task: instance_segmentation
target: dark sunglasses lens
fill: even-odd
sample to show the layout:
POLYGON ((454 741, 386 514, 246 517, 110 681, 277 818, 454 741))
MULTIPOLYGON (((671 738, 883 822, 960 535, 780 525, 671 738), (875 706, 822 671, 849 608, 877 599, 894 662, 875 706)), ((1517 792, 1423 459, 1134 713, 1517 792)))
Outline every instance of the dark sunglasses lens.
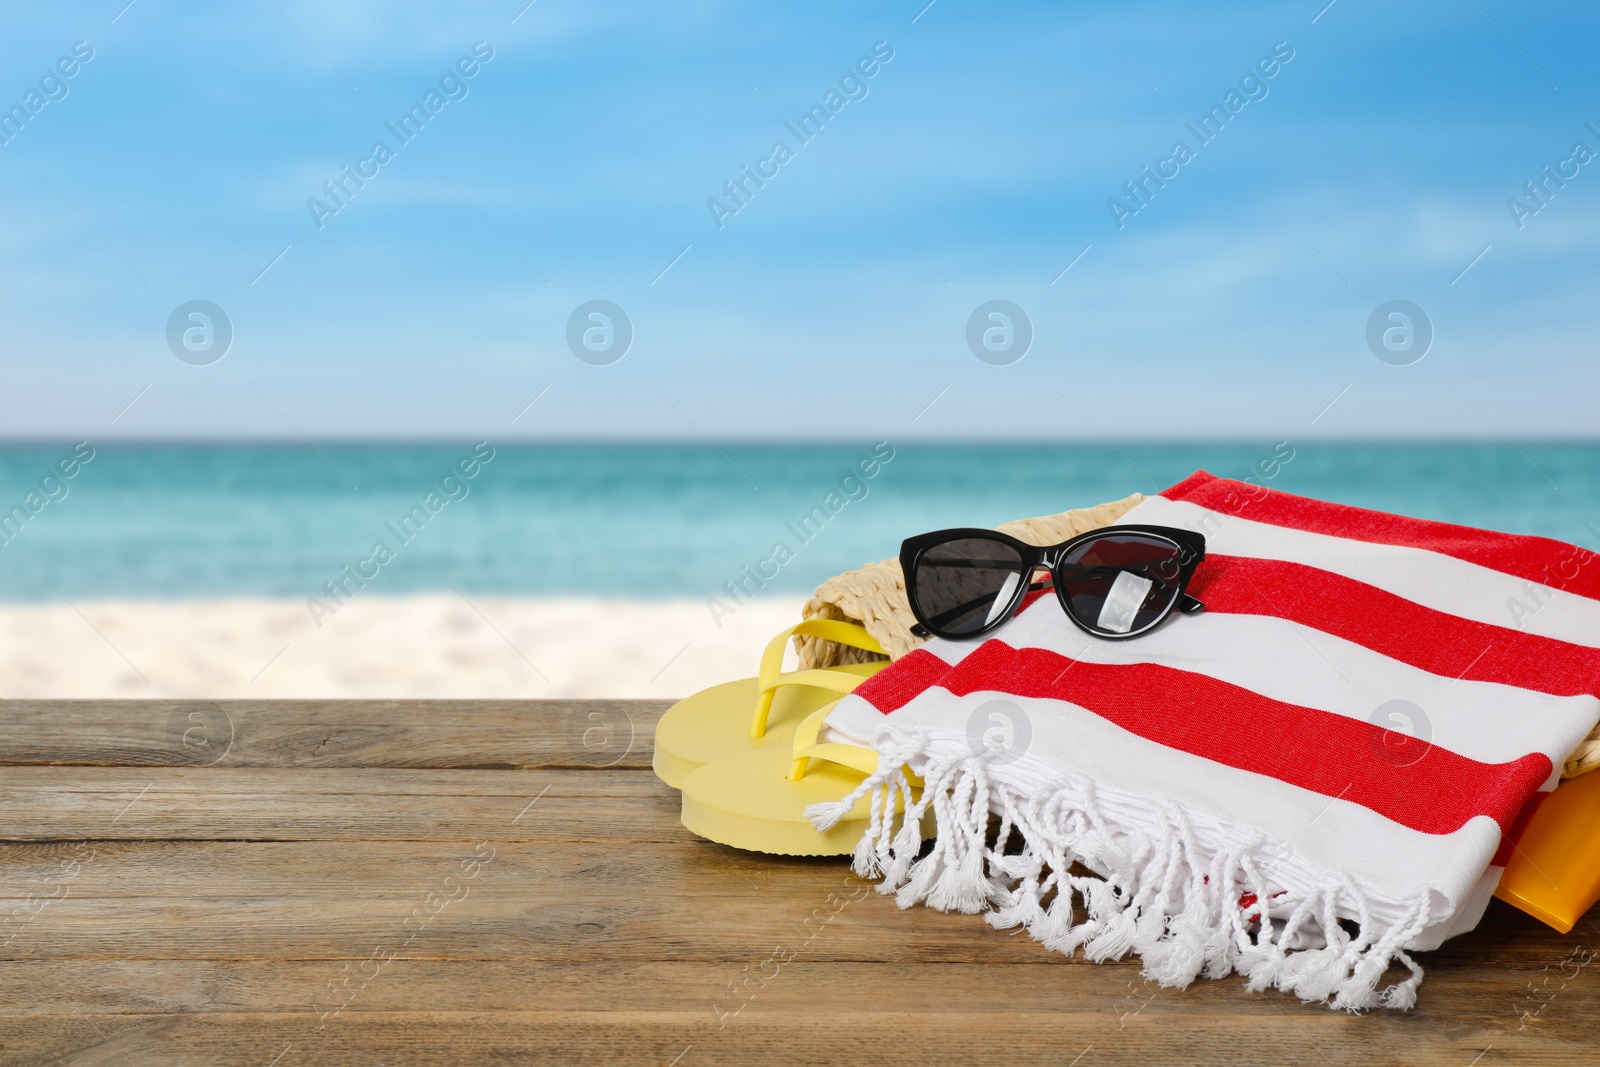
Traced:
POLYGON ((1170 541, 1143 534, 1111 534, 1085 541, 1066 556, 1057 567, 1057 578, 1074 619, 1093 630, 1109 634, 1125 634, 1144 630, 1171 608, 1180 592, 1182 551, 1170 541))
POLYGON ((920 619, 937 631, 956 636, 978 633, 1004 609, 1025 579, 1023 561, 1017 549, 1002 541, 979 538, 965 538, 942 543, 921 553, 909 584, 920 619))

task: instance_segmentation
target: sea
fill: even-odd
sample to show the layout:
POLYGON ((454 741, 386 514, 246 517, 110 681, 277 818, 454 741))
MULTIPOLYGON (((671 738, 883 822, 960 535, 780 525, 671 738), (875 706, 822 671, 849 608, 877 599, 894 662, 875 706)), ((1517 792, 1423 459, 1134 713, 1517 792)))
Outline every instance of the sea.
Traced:
POLYGON ((1299 443, 1275 442, 1043 443, 587 443, 478 445, 464 442, 352 444, 10 444, 0 448, 0 600, 16 602, 91 599, 174 600, 237 597, 307 598, 353 572, 363 575, 364 595, 395 596, 451 590, 508 597, 703 598, 727 596, 730 584, 760 596, 804 595, 832 574, 896 554, 904 536, 952 526, 984 526, 1159 490, 1201 469, 1296 494, 1474 526, 1545 536, 1600 548, 1600 442, 1299 443))

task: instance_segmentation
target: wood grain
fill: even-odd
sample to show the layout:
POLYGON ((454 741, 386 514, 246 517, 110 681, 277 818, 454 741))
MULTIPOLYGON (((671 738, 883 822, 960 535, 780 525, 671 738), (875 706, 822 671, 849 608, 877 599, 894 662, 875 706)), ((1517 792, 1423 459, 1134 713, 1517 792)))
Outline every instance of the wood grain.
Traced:
POLYGON ((3 701, 6 730, 4 764, 22 765, 290 767, 528 768, 539 767, 649 767, 655 722, 670 701, 608 701, 604 702, 491 700, 487 701, 3 701))
POLYGON ((108 768, 70 777, 53 768, 25 767, 0 770, 0 841, 47 841, 91 834, 101 840, 174 839, 281 841, 464 840, 492 832, 498 840, 682 841, 677 794, 650 774, 631 770, 524 769, 496 771, 274 768, 108 768))
POLYGON ((677 798, 648 773, 649 739, 661 705, 505 702, 214 704, 0 704, 0 1054, 0 1064, 546 1064, 874 1063, 1235 1064, 1595 1064, 1600 965, 1582 963, 1600 943, 1600 911, 1563 936, 1496 902, 1479 930, 1421 958, 1429 973, 1416 1011, 1348 1016, 1277 994, 1248 995, 1237 977, 1166 991, 1142 980, 1135 962, 1088 965, 966 916, 900 909, 833 862, 743 854, 690 837, 677 823, 677 798))
POLYGON ((412 1012, 341 1017, 318 1031, 318 1016, 230 1015, 0 1019, 0 1045, 19 1063, 60 1063, 72 1065, 208 1064, 256 1067, 299 1064, 335 1067, 408 1064, 454 1067, 464 1064, 599 1065, 784 1064, 1052 1064, 1066 1067, 1148 1067, 1152 1064, 1204 1064, 1222 1067, 1282 1067, 1303 1064, 1360 1067, 1395 1064, 1449 1067, 1490 1063, 1594 1067, 1593 1045, 1517 1036, 1492 1045, 1480 1044, 1476 1035, 1452 1035, 1421 1043, 1401 1027, 1350 1020, 1327 1012, 1317 1017, 1240 1019, 1146 1012, 1119 1031, 1100 1015, 1067 1008, 1045 1014, 950 1012, 929 1007, 913 1010, 877 1010, 859 998, 849 1011, 828 1004, 793 1012, 748 1013, 725 1028, 670 1013, 550 1012, 412 1012), (57 1059, 63 1046, 75 1051, 57 1059))

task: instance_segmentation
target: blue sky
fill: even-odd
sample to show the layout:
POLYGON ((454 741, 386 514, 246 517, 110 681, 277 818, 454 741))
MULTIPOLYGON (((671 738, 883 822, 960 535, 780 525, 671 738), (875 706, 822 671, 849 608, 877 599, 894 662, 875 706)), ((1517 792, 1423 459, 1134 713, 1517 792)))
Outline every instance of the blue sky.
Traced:
POLYGON ((1600 152, 1594 9, 1469 0, 1397 7, 1363 0, 1272 4, 769 4, 707 1, 421 3, 114 0, 9 13, 0 49, 0 106, 18 105, 80 40, 94 53, 0 149, 0 428, 5 437, 171 438, 602 437, 1471 437, 1594 436, 1600 164, 1584 165, 1519 228, 1506 203, 1583 141, 1600 152), (1369 315, 1393 298, 1423 307, 1436 334, 1424 359, 1403 367, 1378 360, 1364 339, 1369 315), (234 332, 226 357, 202 367, 176 359, 165 338, 169 315, 195 298, 223 307, 234 332), (968 316, 995 298, 1021 306, 1035 335, 1026 357, 1003 367, 980 361, 966 343, 968 316), (620 362, 591 366, 568 350, 568 316, 595 298, 624 308, 635 338, 620 362), (407 144, 386 130, 481 41, 494 52, 407 144), (1294 53, 1207 145, 1187 130, 1281 42, 1294 53), (1182 138, 1196 154, 1119 229, 1106 202, 1182 138), (807 144, 787 130, 881 42, 894 52, 807 144), (719 230, 706 202, 781 139, 794 154, 719 230), (381 139, 394 154, 320 229, 306 202, 381 139))

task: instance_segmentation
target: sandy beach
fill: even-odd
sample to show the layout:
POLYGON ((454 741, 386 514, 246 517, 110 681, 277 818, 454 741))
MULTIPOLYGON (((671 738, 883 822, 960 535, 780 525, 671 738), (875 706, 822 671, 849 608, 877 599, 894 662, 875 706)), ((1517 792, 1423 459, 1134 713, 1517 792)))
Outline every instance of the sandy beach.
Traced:
POLYGON ((751 601, 715 626, 703 600, 634 601, 579 598, 515 599, 448 594, 353 600, 315 625, 303 600, 227 599, 172 602, 104 600, 0 605, 0 698, 677 698, 717 682, 754 675, 761 649, 777 631, 799 620, 803 597, 751 601))

